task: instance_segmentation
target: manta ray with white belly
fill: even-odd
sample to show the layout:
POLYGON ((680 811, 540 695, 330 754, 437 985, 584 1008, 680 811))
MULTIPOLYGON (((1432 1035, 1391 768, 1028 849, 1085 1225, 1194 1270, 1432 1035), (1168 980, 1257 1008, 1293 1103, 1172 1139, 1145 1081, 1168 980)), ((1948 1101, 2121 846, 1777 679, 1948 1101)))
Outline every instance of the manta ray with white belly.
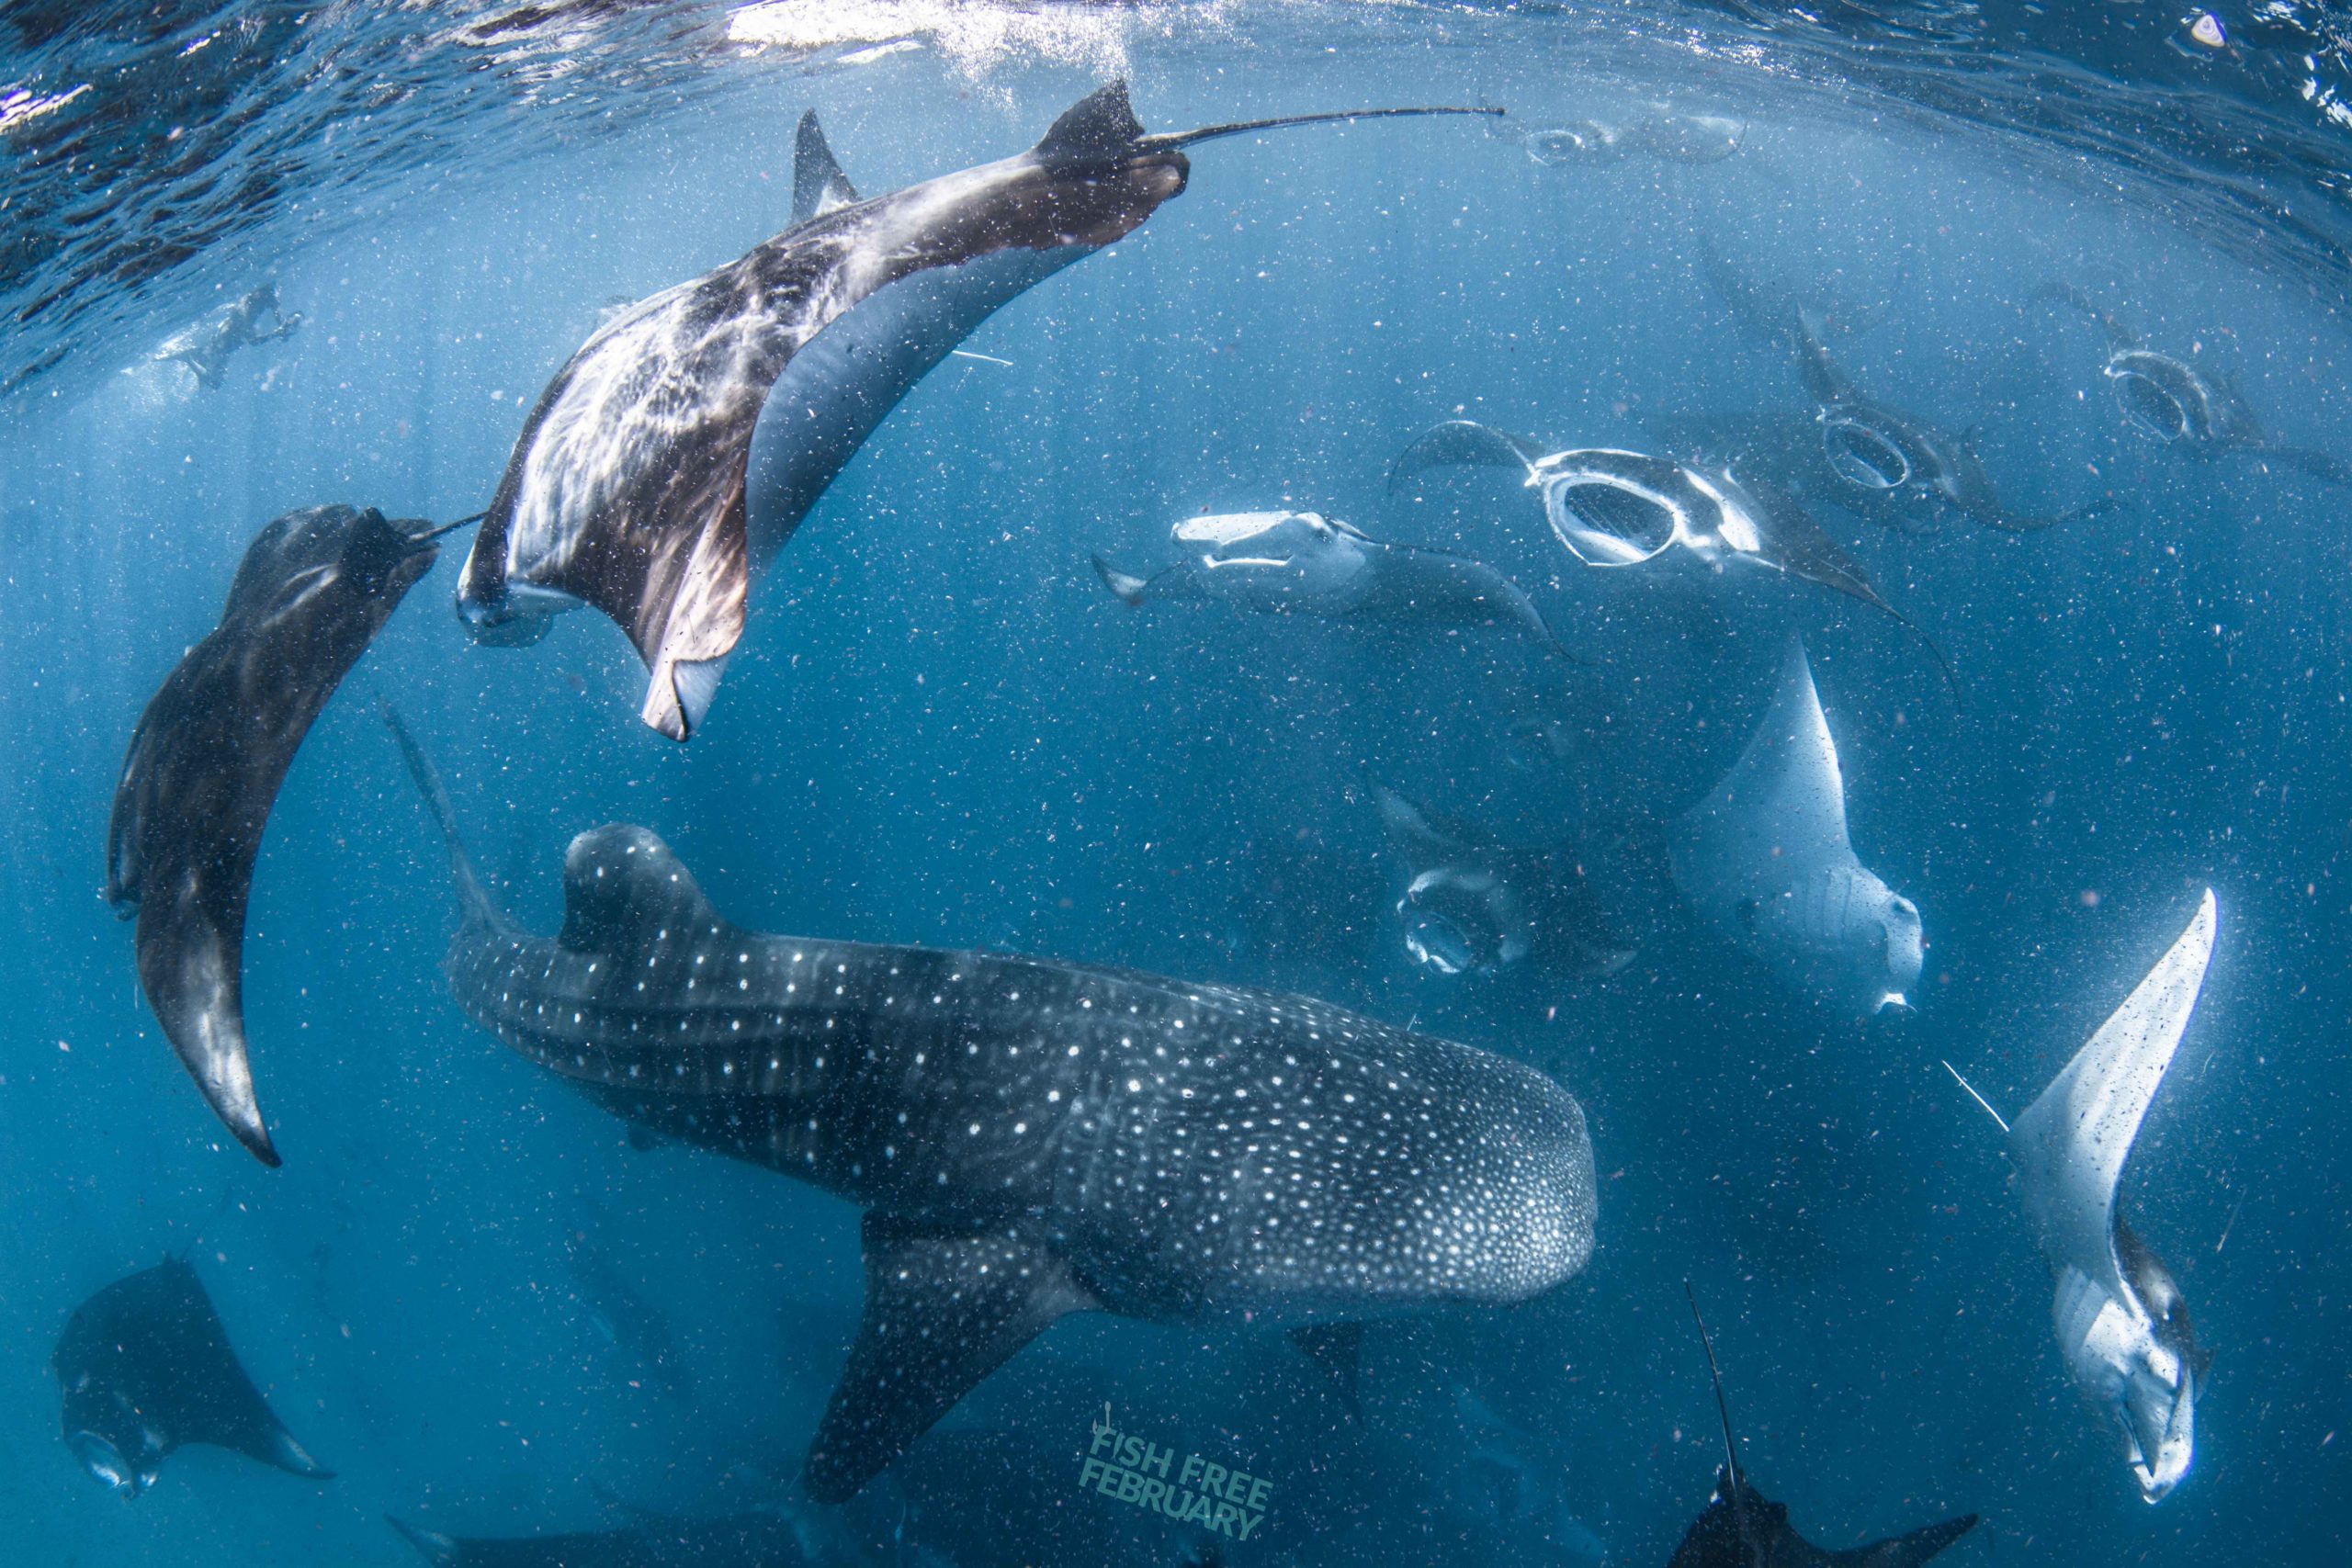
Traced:
MULTIPOLYGON (((2217 904, 2208 888, 2188 927, 2111 1016, 2014 1123, 2003 1122, 2027 1223, 2057 1277, 2052 1321, 2070 1375, 2086 1401, 2113 1420, 2136 1484, 2147 1503, 2160 1502, 2184 1479, 2193 1460, 2195 1409, 2211 1359, 2196 1342, 2186 1302, 2173 1275, 2117 1212, 2117 1190, 2136 1135, 2195 1010, 2217 932, 2217 904)), ((1998 1113, 1954 1070, 1953 1076, 1997 1121, 1998 1113)))
POLYGON ((1828 1007, 1856 1016, 1905 1002, 1924 963, 1918 908, 1860 863, 1848 835, 1842 772, 1801 640, 1792 638, 1774 700, 1736 763, 1711 793, 1668 830, 1668 855, 1675 886, 1703 919, 1762 960, 1785 984, 1828 1007))
POLYGON ((1411 108, 1294 117, 1148 135, 1132 112, 1125 83, 1113 83, 1072 106, 1029 152, 861 201, 833 160, 811 116, 799 127, 793 225, 735 261, 650 298, 602 326, 555 376, 528 417, 467 560, 457 599, 460 617, 481 640, 509 645, 536 639, 552 612, 583 603, 606 614, 627 632, 651 673, 640 716, 662 734, 683 741, 701 721, 743 626, 751 575, 781 547, 836 475, 909 390, 997 309, 1058 270, 1125 237, 1185 188, 1190 168, 1184 149, 1213 139, 1277 127, 1385 116, 1502 111, 1411 108))

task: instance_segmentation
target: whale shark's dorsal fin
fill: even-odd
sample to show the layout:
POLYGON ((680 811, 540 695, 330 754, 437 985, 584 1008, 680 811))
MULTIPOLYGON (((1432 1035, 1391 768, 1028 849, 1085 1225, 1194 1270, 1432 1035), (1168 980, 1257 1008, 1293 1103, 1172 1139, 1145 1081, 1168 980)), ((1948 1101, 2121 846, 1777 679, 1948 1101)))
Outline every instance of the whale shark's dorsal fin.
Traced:
POLYGON ((1033 150, 1033 157, 1042 164, 1080 164, 1110 160, 1135 147, 1146 133, 1133 109, 1125 80, 1114 80, 1065 110, 1033 150))
POLYGON ((811 108, 799 120, 796 139, 794 197, 790 222, 796 227, 832 210, 860 201, 858 193, 841 169, 821 130, 815 111, 811 108))
POLYGON ((951 1230, 869 1211, 861 1234, 867 1292, 856 1341, 810 1448, 805 1477, 808 1495, 821 1504, 842 1503, 898 1457, 966 1393, 1062 1314, 1101 1306, 1046 1246, 1034 1222, 1022 1220, 996 1228, 951 1230))
POLYGON ((717 913, 686 867, 659 837, 642 827, 615 823, 577 835, 567 850, 563 871, 565 915, 558 943, 569 951, 585 953, 614 953, 636 951, 655 942, 729 932, 735 929, 717 913))
POLYGON ((2217 929, 2217 903, 2210 887, 2185 931, 2036 1101, 2017 1116, 2010 1133, 2010 1151, 2020 1176, 2020 1200, 2038 1241, 2054 1263, 2073 1267, 2121 1300, 2135 1296, 2117 1253, 2115 1197, 2118 1182, 2143 1120, 2166 1072, 2201 989, 2217 929))

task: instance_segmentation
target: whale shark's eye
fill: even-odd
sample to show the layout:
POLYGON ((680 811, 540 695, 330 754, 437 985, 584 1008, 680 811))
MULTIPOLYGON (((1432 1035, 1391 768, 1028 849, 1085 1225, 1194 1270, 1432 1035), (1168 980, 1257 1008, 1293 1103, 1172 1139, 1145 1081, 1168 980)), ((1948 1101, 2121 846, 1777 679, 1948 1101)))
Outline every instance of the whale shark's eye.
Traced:
POLYGON ((2173 443, 2187 439, 2190 433, 2189 412, 2180 399, 2151 378, 2135 372, 2120 372, 2113 377, 2117 400, 2130 423, 2163 442, 2173 443))
POLYGON ((1902 488, 1911 478, 1911 464, 1901 449, 1883 434, 1870 426, 1849 420, 1834 420, 1823 424, 1823 443, 1829 463, 1842 479, 1860 488, 1883 491, 1902 488))

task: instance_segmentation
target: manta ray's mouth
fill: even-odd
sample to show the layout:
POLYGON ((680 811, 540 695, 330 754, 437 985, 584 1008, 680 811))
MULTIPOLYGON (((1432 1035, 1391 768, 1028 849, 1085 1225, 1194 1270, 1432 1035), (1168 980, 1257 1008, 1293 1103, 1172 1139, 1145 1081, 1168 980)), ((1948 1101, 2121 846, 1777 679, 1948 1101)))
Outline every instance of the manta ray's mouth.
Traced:
POLYGON ((1687 537, 1689 514, 1668 496, 1615 476, 1571 471, 1555 479, 1546 487, 1546 512, 1555 535, 1574 557, 1590 567, 1618 567, 1647 563, 1687 537))
POLYGON ((2168 445, 2187 440, 2191 434, 2190 412, 2181 399, 2151 378, 2135 370, 2109 370, 2118 403, 2131 423, 2147 434, 2168 445))
POLYGON ((1834 419, 1823 423, 1823 445, 1828 462, 1841 479, 1859 488, 1879 491, 1897 491, 1911 480, 1912 466, 1907 457, 1891 438, 1871 426, 1849 419, 1834 419))

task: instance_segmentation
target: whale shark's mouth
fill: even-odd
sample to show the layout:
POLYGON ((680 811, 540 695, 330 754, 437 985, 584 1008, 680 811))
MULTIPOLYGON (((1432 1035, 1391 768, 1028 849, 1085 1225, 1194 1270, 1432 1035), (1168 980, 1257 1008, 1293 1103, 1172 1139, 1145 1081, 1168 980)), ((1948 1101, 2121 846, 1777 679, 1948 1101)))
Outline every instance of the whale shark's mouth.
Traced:
POLYGON ((1843 481, 1867 491, 1884 491, 1898 490, 1909 482, 1914 472, 1909 459, 1895 442, 1873 426, 1850 419, 1832 419, 1823 422, 1823 448, 1832 468, 1843 481))

